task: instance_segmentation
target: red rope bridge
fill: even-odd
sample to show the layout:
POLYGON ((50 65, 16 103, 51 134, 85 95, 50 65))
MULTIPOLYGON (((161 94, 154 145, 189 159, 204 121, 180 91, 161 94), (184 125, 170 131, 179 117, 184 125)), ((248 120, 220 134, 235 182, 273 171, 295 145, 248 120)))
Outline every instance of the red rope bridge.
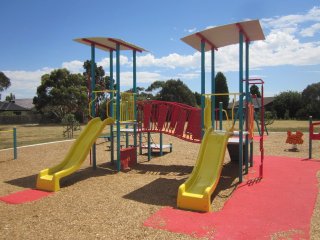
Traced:
POLYGON ((142 122, 138 126, 138 131, 145 132, 160 132, 174 136, 184 140, 197 143, 201 143, 201 109, 189 106, 181 103, 160 101, 154 100, 147 101, 138 102, 138 122, 142 122))

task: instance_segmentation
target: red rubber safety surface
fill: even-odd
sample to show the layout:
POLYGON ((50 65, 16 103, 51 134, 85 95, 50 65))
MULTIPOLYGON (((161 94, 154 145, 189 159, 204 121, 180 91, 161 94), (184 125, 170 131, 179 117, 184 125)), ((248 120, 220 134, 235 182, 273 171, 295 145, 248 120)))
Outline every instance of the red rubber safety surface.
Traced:
POLYGON ((28 190, 25 190, 14 193, 4 196, 0 197, 0 200, 7 203, 12 204, 21 204, 27 202, 34 201, 40 199, 49 195, 53 193, 49 192, 46 192, 38 190, 30 189, 26 189, 28 190))
POLYGON ((320 170, 320 160, 316 161, 314 160, 310 161, 296 158, 266 156, 264 163, 264 178, 260 181, 251 181, 258 176, 259 162, 259 156, 255 156, 255 166, 251 169, 246 182, 238 186, 232 196, 226 203, 222 210, 218 212, 202 213, 187 211, 165 207, 161 209, 145 221, 144 225, 150 227, 174 232, 187 234, 196 237, 206 237, 210 239, 290 239, 309 239, 310 225, 313 212, 318 192, 318 185, 316 175, 317 171, 320 170))
MULTIPOLYGON (((260 136, 258 135, 254 136, 253 135, 253 139, 255 142, 259 142, 260 140, 260 136)), ((264 136, 264 141, 268 140, 267 139, 267 136, 264 136)))

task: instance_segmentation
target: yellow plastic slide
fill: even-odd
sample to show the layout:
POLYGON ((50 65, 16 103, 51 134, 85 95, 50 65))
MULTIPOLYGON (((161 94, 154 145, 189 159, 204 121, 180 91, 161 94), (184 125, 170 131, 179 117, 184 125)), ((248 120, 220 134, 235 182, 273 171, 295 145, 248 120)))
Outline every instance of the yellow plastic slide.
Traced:
POLYGON ((184 184, 180 185, 178 192, 177 204, 179 208, 206 212, 211 211, 211 196, 217 185, 221 174, 227 143, 231 133, 225 132, 214 132, 211 127, 206 130, 204 137, 201 144, 196 164, 190 176, 184 184))
POLYGON ((113 119, 109 118, 103 121, 98 117, 91 120, 87 125, 73 144, 70 149, 68 153, 62 162, 56 166, 43 170, 38 174, 36 188, 42 190, 55 192, 60 190, 60 179, 71 174, 80 168, 81 165, 86 158, 93 144, 104 128, 107 125, 113 124, 113 119))

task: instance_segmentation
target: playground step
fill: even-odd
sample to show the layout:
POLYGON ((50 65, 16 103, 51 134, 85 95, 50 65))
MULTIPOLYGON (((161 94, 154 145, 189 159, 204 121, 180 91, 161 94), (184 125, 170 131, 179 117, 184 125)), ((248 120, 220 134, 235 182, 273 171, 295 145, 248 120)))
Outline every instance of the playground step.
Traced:
POLYGON ((210 211, 211 207, 210 198, 203 197, 205 196, 201 194, 197 194, 188 192, 184 192, 178 199, 178 204, 179 208, 184 209, 199 211, 206 212, 210 211))
POLYGON ((36 187, 37 189, 47 191, 52 192, 56 191, 60 189, 59 182, 60 181, 54 181, 53 176, 54 175, 47 175, 40 177, 38 175, 36 187))

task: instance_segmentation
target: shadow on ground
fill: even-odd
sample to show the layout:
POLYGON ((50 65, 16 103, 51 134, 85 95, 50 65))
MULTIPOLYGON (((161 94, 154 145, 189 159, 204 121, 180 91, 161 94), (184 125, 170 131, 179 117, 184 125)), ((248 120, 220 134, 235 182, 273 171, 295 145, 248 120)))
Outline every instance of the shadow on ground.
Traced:
POLYGON ((169 206, 176 207, 176 199, 178 188, 185 180, 168 179, 164 178, 159 178, 141 188, 134 191, 122 197, 123 198, 140 202, 153 205, 164 206, 169 206))
POLYGON ((140 163, 132 167, 130 171, 129 172, 141 174, 145 174, 160 175, 165 176, 163 175, 181 176, 185 176, 191 173, 194 166, 171 165, 162 165, 152 164, 148 164, 148 162, 144 162, 146 163, 140 163))
POLYGON ((26 188, 35 188, 36 184, 36 181, 37 175, 31 175, 29 176, 23 177, 10 180, 5 182, 5 183, 16 186, 26 188))
MULTIPOLYGON (((90 167, 76 171, 76 172, 62 179, 61 178, 60 185, 62 187, 66 187, 72 185, 77 182, 83 181, 90 178, 94 177, 98 177, 106 175, 115 173, 115 171, 108 165, 101 165, 95 170, 90 167)), ((35 188, 36 186, 37 174, 33 175, 32 175, 24 177, 13 179, 5 182, 5 183, 20 187, 27 188, 35 188)))
MULTIPOLYGON (((176 207, 177 195, 179 186, 186 181, 186 178, 180 179, 176 179, 158 178, 152 182, 128 194, 123 196, 123 198, 132 200, 148 204, 162 206, 167 206, 176 207)), ((222 174, 219 182, 216 189, 212 196, 212 200, 216 197, 228 199, 238 184, 234 182, 237 177, 238 166, 237 164, 229 163, 224 166, 222 170, 222 174)), ((188 166, 169 166, 151 165, 147 165, 140 164, 135 167, 134 170, 141 174, 145 173, 147 174, 149 173, 155 175, 172 175, 173 172, 177 173, 176 177, 177 176, 187 175, 192 171, 192 167, 188 166)))
POLYGON ((237 163, 229 162, 223 166, 220 179, 218 184, 216 188, 211 197, 211 200, 218 196, 221 198, 229 198, 237 187, 238 183, 234 183, 235 181, 238 177, 238 171, 239 167, 237 163))

